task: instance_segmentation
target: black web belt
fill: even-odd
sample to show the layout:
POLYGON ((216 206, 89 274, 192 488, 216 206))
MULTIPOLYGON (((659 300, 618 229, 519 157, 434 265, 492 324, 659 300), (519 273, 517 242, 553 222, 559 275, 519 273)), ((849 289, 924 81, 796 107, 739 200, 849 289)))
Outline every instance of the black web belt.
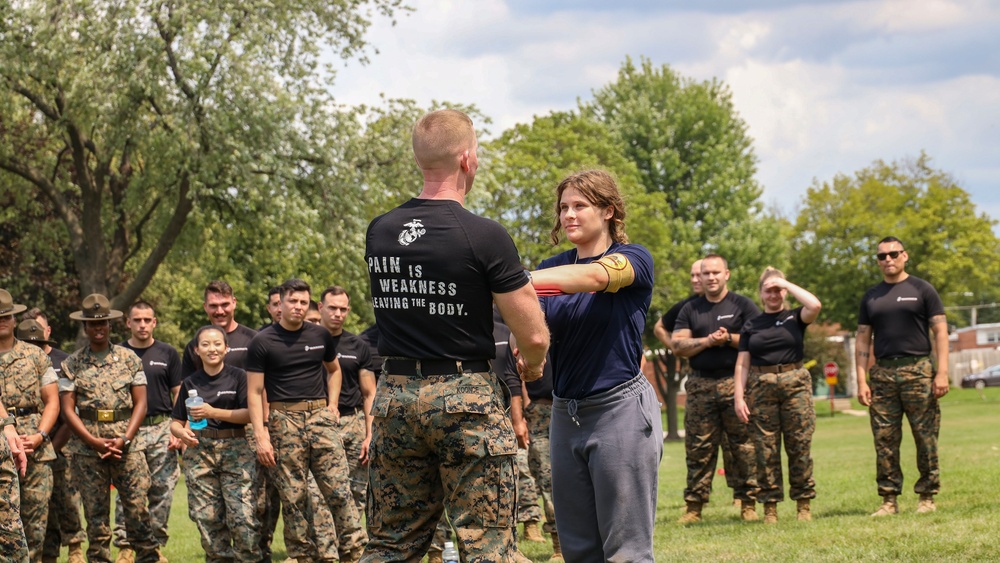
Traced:
POLYGON ((489 372, 491 368, 490 360, 462 360, 428 359, 423 360, 399 358, 385 359, 384 373, 391 375, 420 376, 447 375, 468 372, 489 372))

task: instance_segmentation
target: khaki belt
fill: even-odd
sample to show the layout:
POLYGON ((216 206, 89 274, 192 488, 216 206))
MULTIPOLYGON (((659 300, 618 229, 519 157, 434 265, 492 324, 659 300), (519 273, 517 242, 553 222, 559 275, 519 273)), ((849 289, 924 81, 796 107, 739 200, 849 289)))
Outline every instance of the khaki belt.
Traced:
POLYGON ((428 359, 393 358, 385 360, 385 373, 391 375, 418 376, 448 375, 466 372, 478 373, 490 371, 491 366, 490 360, 462 360, 428 359))
POLYGON ((79 408, 79 417, 86 420, 109 423, 114 422, 129 420, 132 413, 131 409, 103 409, 79 408))
POLYGON ((215 439, 234 438, 246 437, 246 432, 245 428, 227 429, 215 429, 207 428, 202 430, 194 431, 195 434, 200 437, 206 437, 215 439))
POLYGON ((880 358, 876 360, 876 364, 881 367, 895 368, 912 365, 928 358, 928 356, 904 356, 892 358, 880 358))
POLYGON ((148 416, 144 418, 142 426, 153 426, 161 423, 170 417, 166 414, 160 414, 158 415, 148 416))
POLYGON ((317 399, 315 400, 311 400, 295 402, 270 402, 268 407, 272 410, 285 411, 312 411, 327 406, 327 401, 324 399, 317 399))
POLYGON ((804 364, 800 361, 789 364, 783 364, 760 366, 751 365, 750 370, 756 373, 774 373, 772 374, 783 373, 789 371, 801 369, 804 364))

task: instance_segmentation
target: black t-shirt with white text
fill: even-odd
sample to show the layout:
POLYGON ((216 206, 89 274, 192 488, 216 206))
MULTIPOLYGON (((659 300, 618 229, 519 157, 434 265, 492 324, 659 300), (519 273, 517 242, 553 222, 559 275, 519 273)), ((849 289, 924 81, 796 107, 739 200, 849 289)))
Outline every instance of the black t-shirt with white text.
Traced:
POLYGON ((146 416, 152 416, 171 413, 173 405, 173 398, 170 392, 171 388, 179 386, 183 380, 180 356, 172 346, 163 342, 155 340, 151 346, 144 348, 137 348, 130 345, 127 340, 120 344, 131 350, 142 360, 143 368, 147 381, 147 411, 146 416))
POLYGON ((784 310, 774 313, 763 312, 746 323, 740 333, 739 352, 750 352, 751 365, 764 366, 783 364, 790 364, 802 361, 804 356, 804 334, 808 324, 803 322, 801 318, 802 307, 790 311, 784 310))
MULTIPOLYGON (((246 373, 243 369, 228 365, 224 365, 222 370, 213 377, 200 369, 182 382, 180 391, 171 411, 171 418, 182 421, 187 420, 187 411, 185 402, 189 395, 189 390, 195 389, 206 404, 216 408, 231 410, 247 408, 247 380, 246 373)), ((218 430, 244 428, 245 425, 211 419, 207 419, 207 427, 218 430)))
MULTIPOLYGON (((731 334, 738 334, 745 323, 760 314, 759 308, 747 297, 729 291, 719 303, 713 303, 703 296, 699 296, 684 306, 678 316, 674 330, 690 329, 693 338, 703 338, 724 327, 731 334)), ((732 377, 738 354, 738 350, 730 345, 706 348, 689 359, 691 368, 700 372, 727 372, 732 377)), ((719 373, 709 376, 714 378, 727 377, 726 373, 719 373)))
POLYGON ((932 348, 929 332, 931 317, 945 314, 943 304, 936 290, 925 280, 910 275, 903 281, 893 284, 882 282, 868 290, 861 301, 858 324, 871 326, 874 334, 874 356, 879 359, 906 356, 923 356, 931 354, 932 348))
POLYGON ((327 385, 328 373, 323 362, 331 362, 337 358, 337 342, 325 327, 311 323, 304 323, 297 331, 289 331, 277 323, 257 334, 250 343, 247 358, 246 371, 263 373, 268 402, 294 402, 308 400, 327 399, 327 385))
POLYGON ((359 380, 360 369, 374 371, 372 364, 369 346, 362 338, 345 330, 339 336, 334 337, 337 341, 336 348, 337 356, 341 370, 342 378, 341 390, 338 403, 338 407, 363 407, 363 401, 360 389, 359 380))
POLYGON ((529 283, 512 239, 499 223, 473 214, 456 201, 412 199, 395 209, 374 219, 367 228, 365 256, 369 273, 375 318, 380 330, 379 352, 384 358, 393 356, 426 359, 478 360, 495 358, 492 319, 492 293, 510 293, 529 283))
POLYGON ((51 362, 57 377, 61 377, 62 369, 62 362, 69 357, 69 354, 57 348, 51 347, 48 353, 51 362))
MULTIPOLYGON (((258 332, 239 323, 236 328, 227 334, 227 343, 229 348, 225 357, 225 364, 245 369, 248 345, 258 332)), ((202 367, 202 362, 195 352, 197 344, 193 338, 186 346, 183 357, 182 374, 186 376, 191 374, 202 367)))

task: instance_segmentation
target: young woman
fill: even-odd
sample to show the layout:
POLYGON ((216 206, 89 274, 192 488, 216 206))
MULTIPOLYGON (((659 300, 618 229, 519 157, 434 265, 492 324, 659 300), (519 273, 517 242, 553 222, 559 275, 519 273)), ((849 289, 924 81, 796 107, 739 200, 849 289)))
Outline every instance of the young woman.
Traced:
POLYGON ((777 523, 777 503, 783 500, 781 446, 783 439, 788 457, 790 497, 797 501, 797 518, 804 521, 811 520, 810 499, 815 498, 815 484, 812 474, 811 441, 815 426, 815 414, 812 398, 812 381, 809 371, 803 367, 803 346, 805 328, 816 319, 822 304, 812 293, 786 280, 782 272, 768 266, 760 278, 759 289, 764 312, 745 324, 742 330, 734 376, 734 406, 737 415, 744 423, 751 422, 751 431, 757 450, 757 501, 765 504, 764 523, 777 523), (790 293, 802 306, 793 310, 785 308, 785 298, 790 293))
POLYGON ((653 287, 653 259, 646 248, 627 242, 624 201, 613 178, 605 171, 593 170, 573 174, 562 181, 557 188, 556 222, 551 235, 555 245, 562 231, 575 248, 543 261, 531 277, 541 299, 551 333, 550 355, 553 371, 553 401, 550 439, 553 499, 558 518, 557 533, 566 560, 575 562, 608 561, 652 562, 658 467, 662 452, 661 417, 656 393, 640 371, 643 332, 653 287))
POLYGON ((197 331, 195 352, 202 361, 202 368, 184 380, 172 412, 171 433, 186 446, 183 456, 190 517, 198 526, 207 561, 239 561, 256 562, 260 560, 259 547, 260 526, 256 518, 252 485, 255 475, 256 456, 245 438, 245 425, 250 421, 247 406, 247 379, 245 370, 223 364, 227 348, 226 334, 216 326, 206 326, 197 331), (185 402, 191 390, 195 390, 205 403, 191 409, 190 415, 197 419, 208 419, 206 428, 196 431, 190 430, 185 402))

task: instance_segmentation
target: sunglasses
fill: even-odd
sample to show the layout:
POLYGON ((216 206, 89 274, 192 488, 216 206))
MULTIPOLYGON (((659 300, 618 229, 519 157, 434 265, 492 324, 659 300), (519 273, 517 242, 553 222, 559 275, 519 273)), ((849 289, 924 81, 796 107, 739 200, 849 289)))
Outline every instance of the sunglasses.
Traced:
POLYGON ((876 256, 879 261, 883 261, 887 258, 895 259, 899 257, 903 250, 896 250, 882 253, 877 253, 876 256))

